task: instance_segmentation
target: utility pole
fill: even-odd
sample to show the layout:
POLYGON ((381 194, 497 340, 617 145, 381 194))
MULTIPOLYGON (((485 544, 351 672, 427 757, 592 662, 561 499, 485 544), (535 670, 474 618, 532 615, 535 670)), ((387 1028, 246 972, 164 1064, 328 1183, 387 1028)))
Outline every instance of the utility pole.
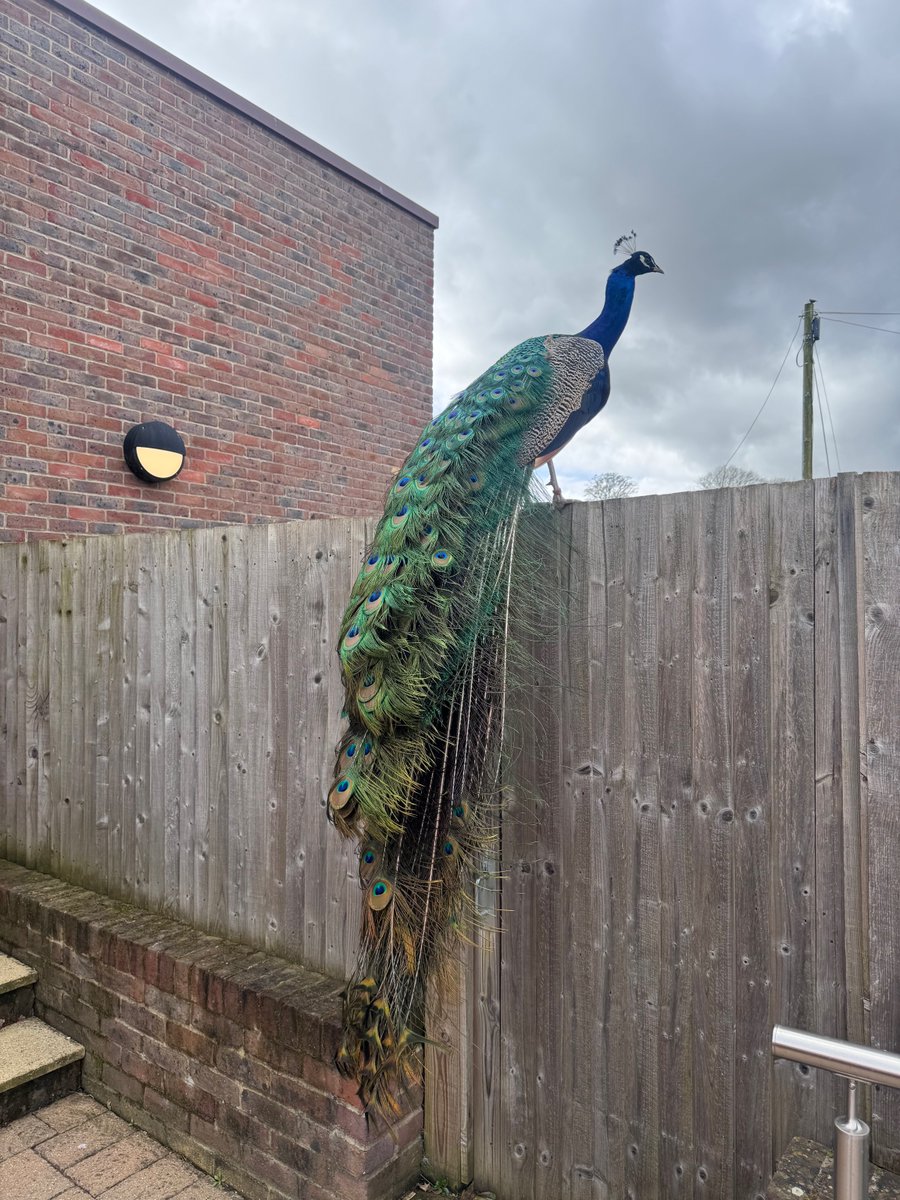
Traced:
POLYGON ((814 300, 810 299, 804 307, 803 322, 803 372, 802 376, 803 404, 802 479, 807 480, 812 479, 813 469, 813 344, 818 338, 818 320, 815 316, 814 300))

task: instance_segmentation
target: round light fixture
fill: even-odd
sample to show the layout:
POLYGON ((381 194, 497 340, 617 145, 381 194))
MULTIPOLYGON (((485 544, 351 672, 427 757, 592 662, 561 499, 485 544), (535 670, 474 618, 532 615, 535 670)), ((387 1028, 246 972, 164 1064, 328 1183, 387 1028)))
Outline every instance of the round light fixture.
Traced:
POLYGON ((185 460, 185 443, 173 427, 161 421, 149 421, 133 426, 125 436, 123 445, 124 459, 130 470, 142 481, 153 483, 171 480, 181 471, 185 460))

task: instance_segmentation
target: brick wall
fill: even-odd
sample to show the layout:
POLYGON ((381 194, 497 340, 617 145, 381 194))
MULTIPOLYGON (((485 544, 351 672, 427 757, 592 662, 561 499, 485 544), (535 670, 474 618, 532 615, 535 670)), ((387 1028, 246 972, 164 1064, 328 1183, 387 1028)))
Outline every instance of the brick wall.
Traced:
POLYGON ((338 1039, 339 983, 285 961, 199 932, 191 928, 0 860, 0 948, 37 969, 36 1014, 86 1047, 82 1085, 101 1102, 253 1200, 391 1200, 416 1176, 421 1156, 421 1111, 417 1106, 391 1131, 369 1124, 349 1086, 331 1066, 338 1039))
POLYGON ((339 160, 98 13, 93 25, 82 1, 0 0, 0 171, 3 181, 0 232, 0 539, 376 512, 390 475, 430 413, 433 217, 339 160), (131 424, 153 418, 173 423, 187 443, 187 466, 174 482, 158 485, 139 484, 122 463, 122 438, 131 424))

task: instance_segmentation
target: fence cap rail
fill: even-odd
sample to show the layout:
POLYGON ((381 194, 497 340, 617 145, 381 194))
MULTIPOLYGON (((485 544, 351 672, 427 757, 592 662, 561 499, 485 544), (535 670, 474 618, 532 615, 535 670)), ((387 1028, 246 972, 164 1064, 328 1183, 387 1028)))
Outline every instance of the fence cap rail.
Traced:
POLYGON ((774 1058, 794 1061, 833 1072, 849 1079, 900 1089, 900 1055, 870 1047, 822 1036, 776 1024, 772 1032, 771 1050, 774 1058))

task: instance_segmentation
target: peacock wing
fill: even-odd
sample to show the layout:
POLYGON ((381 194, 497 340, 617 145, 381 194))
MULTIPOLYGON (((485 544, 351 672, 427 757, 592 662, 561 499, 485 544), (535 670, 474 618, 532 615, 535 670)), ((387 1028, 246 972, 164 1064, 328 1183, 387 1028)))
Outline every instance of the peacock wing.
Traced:
POLYGON ((518 461, 530 464, 550 456, 568 442, 574 434, 601 409, 609 395, 609 376, 603 349, 598 343, 587 338, 567 336, 550 336, 545 339, 545 355, 551 368, 545 401, 522 440, 518 461))

